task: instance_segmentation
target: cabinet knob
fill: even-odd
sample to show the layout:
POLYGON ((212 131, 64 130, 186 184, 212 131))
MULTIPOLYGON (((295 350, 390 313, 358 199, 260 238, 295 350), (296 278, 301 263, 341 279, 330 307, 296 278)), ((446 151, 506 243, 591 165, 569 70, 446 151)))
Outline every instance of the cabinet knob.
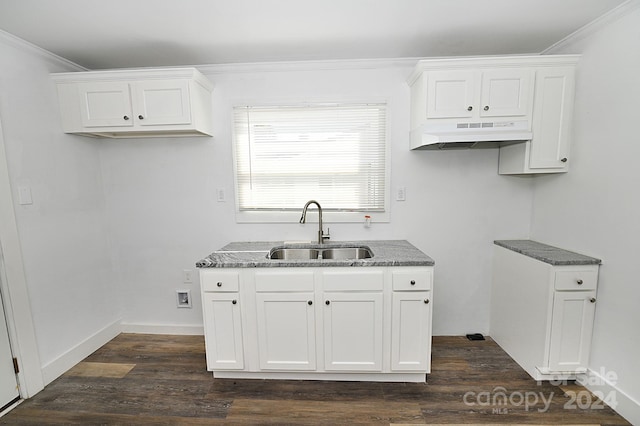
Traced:
POLYGON ((330 305, 330 301, 328 300, 326 300, 325 303, 326 305, 330 305))
POLYGON ((583 280, 581 279, 579 279, 576 281, 578 285, 582 285, 583 284, 583 280))
POLYGON ((596 301, 596 298, 590 298, 590 302, 593 303, 597 302, 596 301))
POLYGON ((565 157, 563 157, 560 161, 564 163, 565 163, 569 160, 565 157))
POLYGON ((489 110, 489 106, 487 105, 485 106, 484 106, 483 110, 486 111, 487 111, 489 110))
POLYGON ((427 304, 431 303, 430 302, 430 300, 428 299, 424 299, 424 303, 427 304))
POLYGON ((308 303, 308 305, 312 305, 313 303, 314 302, 310 300, 306 303, 308 303))
POLYGON ((123 119, 126 121, 130 119, 129 118, 126 114, 124 117, 123 115, 123 119))
POLYGON ((144 116, 142 115, 138 115, 138 119, 143 120, 144 118, 144 116))
POLYGON ((217 287, 221 287, 222 286, 222 282, 217 282, 216 286, 217 284, 217 287))
POLYGON ((416 284, 415 280, 411 280, 410 283, 411 285, 415 285, 416 284))
POLYGON ((467 110, 470 111, 474 110, 473 109, 473 107, 472 106, 468 106, 467 110))
POLYGON ((237 304, 237 300, 233 299, 235 300, 232 300, 232 304, 235 304, 233 305, 237 304))

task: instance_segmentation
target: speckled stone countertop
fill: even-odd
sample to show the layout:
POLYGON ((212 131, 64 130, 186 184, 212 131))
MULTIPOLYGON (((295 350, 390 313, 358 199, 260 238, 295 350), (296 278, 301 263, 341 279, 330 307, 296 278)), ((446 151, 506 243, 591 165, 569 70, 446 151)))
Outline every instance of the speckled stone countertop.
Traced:
POLYGON ((277 260, 266 258, 271 248, 286 245, 282 242, 233 242, 195 263, 198 268, 235 268, 268 267, 341 267, 349 266, 360 267, 385 266, 433 266, 436 262, 407 241, 403 240, 373 240, 369 241, 347 241, 326 243, 322 245, 307 243, 286 243, 287 247, 304 248, 313 248, 320 247, 324 248, 341 247, 366 246, 372 251, 374 257, 365 259, 322 259, 316 260, 298 259, 277 260))
POLYGON ((584 265, 601 264, 601 260, 552 246, 529 240, 497 240, 493 242, 497 245, 552 265, 584 265))

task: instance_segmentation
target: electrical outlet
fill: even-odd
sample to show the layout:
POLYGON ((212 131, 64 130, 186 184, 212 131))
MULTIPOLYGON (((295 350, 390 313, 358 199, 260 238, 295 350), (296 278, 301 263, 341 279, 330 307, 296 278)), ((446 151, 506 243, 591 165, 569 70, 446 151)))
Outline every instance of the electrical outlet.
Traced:
POLYGON ((397 188, 396 197, 396 201, 405 201, 406 199, 406 187, 402 186, 397 188))
POLYGON ((179 308, 190 308, 192 307, 191 300, 191 294, 190 290, 176 290, 177 306, 179 308))
POLYGON ((188 269, 184 269, 183 272, 183 282, 186 283, 192 283, 193 281, 193 271, 188 269))
POLYGON ((217 202, 225 202, 226 200, 226 192, 224 188, 217 188, 216 191, 216 198, 217 202))

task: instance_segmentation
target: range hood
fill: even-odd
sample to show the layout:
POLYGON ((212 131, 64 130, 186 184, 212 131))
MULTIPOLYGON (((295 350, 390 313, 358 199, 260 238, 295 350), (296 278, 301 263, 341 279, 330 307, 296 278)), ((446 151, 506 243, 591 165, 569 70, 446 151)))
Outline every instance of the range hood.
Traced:
POLYGON ((530 123, 526 120, 513 121, 477 122, 464 122, 423 125, 411 131, 411 149, 428 150, 460 149, 477 148, 493 148, 531 140, 533 135, 530 129, 530 123))

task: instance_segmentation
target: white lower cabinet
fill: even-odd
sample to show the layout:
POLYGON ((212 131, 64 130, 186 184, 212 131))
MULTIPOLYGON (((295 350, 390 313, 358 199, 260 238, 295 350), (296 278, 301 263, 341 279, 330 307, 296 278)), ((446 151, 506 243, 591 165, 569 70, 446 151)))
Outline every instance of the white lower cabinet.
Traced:
POLYGON ((490 336, 536 380, 554 380, 575 379, 576 375, 587 371, 595 311, 598 268, 597 264, 573 265, 552 265, 496 245, 495 251, 491 306, 490 336))
POLYGON ((324 339, 325 369, 329 371, 336 370, 365 371, 382 371, 383 346, 382 342, 383 334, 383 293, 356 292, 324 293, 324 339))
POLYGON ((205 331, 207 355, 207 365, 209 370, 220 369, 244 369, 244 354, 242 336, 242 326, 240 312, 240 307, 238 303, 238 293, 212 293, 205 293, 203 298, 205 331))
POLYGON ((391 369, 395 371, 422 370, 430 373, 431 333, 431 301, 431 292, 433 276, 433 269, 398 268, 391 271, 392 278, 391 349, 391 369))
POLYGON ((391 369, 396 371, 413 370, 424 370, 430 373, 431 323, 431 309, 430 292, 393 292, 392 299, 392 327, 391 358, 391 369))
POLYGON ((259 365, 261 370, 316 370, 315 314, 313 303, 314 293, 256 293, 258 347, 259 353, 259 365))
POLYGON ((304 267, 300 268, 204 268, 200 273, 202 286, 208 369, 214 373, 214 377, 243 378, 394 381, 424 382, 430 367, 431 333, 431 287, 433 267, 304 267))
POLYGON ((549 371, 575 371, 586 369, 591 341, 593 320, 595 315, 595 291, 556 291, 553 298, 551 333, 549 344, 549 371))

